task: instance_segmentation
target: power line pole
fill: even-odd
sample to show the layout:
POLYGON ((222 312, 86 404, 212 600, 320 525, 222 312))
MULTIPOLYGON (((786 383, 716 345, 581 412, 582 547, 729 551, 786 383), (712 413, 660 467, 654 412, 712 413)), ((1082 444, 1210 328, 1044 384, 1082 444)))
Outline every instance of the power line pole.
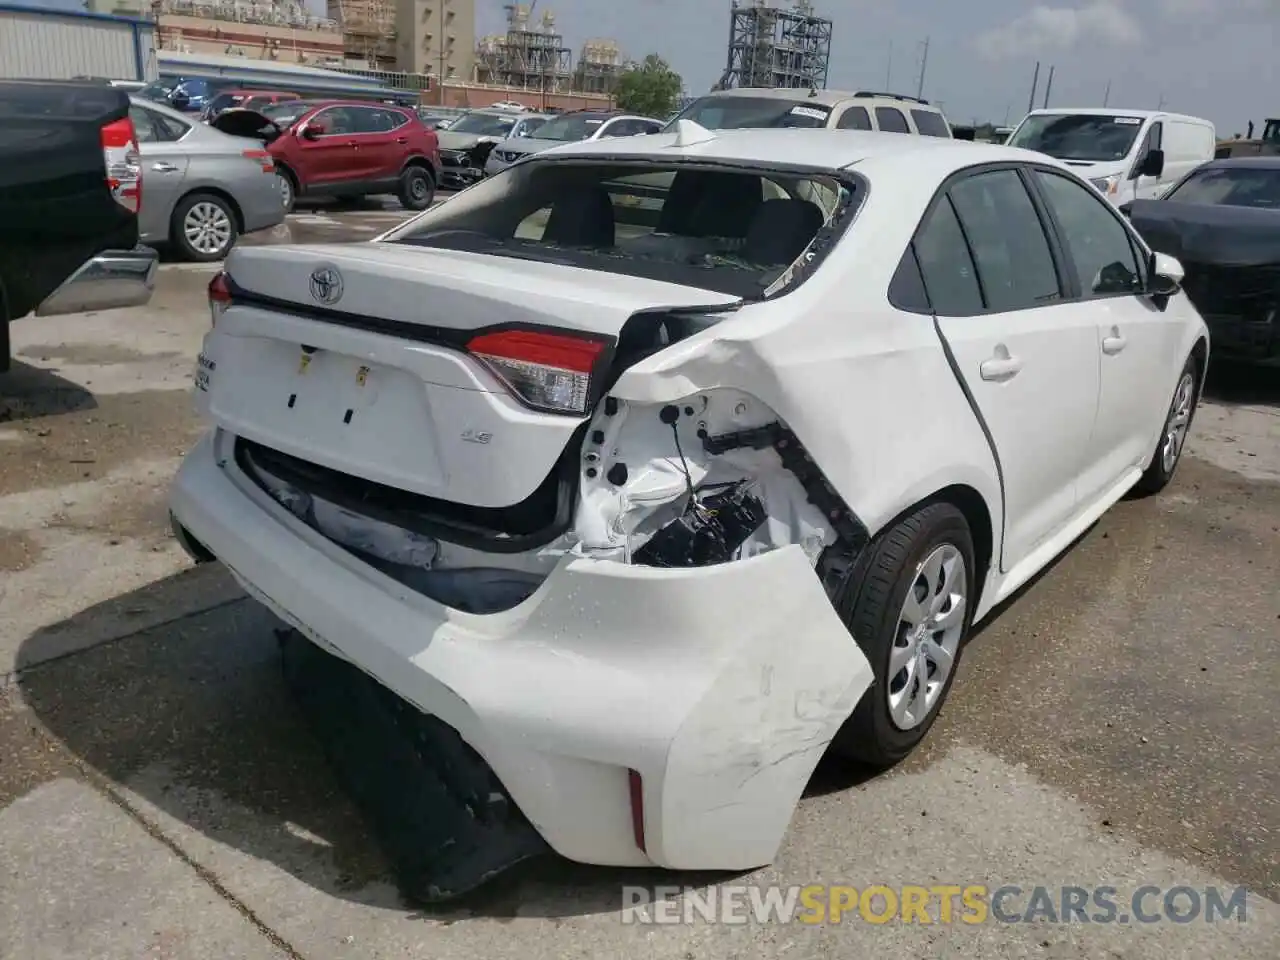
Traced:
POLYGON ((891 38, 888 47, 888 55, 886 73, 885 92, 892 92, 892 84, 893 46, 893 42, 891 38))
POLYGON ((1044 95, 1043 108, 1048 108, 1050 95, 1056 67, 1051 64, 1048 76, 1044 95))
POLYGON ((923 50, 917 88, 917 98, 922 98, 924 88, 930 42, 930 38, 926 37, 923 43, 923 50))
POLYGON ((1033 82, 1030 95, 1028 107, 1028 112, 1035 110, 1035 99, 1038 86, 1040 67, 1040 62, 1036 61, 1033 77, 1033 82))
POLYGON ((1104 94, 1104 98, 1102 106, 1107 107, 1109 103, 1109 98, 1111 90, 1111 81, 1110 78, 1107 82, 1106 87, 1104 94))
POLYGON ((1166 102, 1165 95, 1161 94, 1158 105, 1157 110, 1163 110, 1165 106, 1166 102))

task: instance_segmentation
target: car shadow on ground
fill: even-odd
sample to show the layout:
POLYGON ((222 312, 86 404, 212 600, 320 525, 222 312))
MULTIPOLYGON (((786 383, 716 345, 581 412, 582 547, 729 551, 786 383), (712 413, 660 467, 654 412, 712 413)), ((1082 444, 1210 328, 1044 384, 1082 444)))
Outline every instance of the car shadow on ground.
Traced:
POLYGON ((48 735, 190 856, 234 891, 245 857, 228 856, 225 847, 266 863, 331 896, 444 921, 481 917, 566 917, 619 911, 625 885, 701 887, 724 881, 727 874, 672 874, 665 871, 598 868, 571 863, 551 855, 521 864, 460 901, 428 908, 411 903, 397 892, 390 868, 370 830, 339 785, 283 682, 274 632, 281 624, 261 606, 237 593, 221 568, 206 564, 96 606, 30 636, 19 653, 18 689, 48 735), (192 612, 156 625, 157 611, 192 612), (211 576, 227 580, 211 590, 211 576))
POLYGON ((1232 406, 1256 405, 1280 407, 1280 366, 1265 366, 1221 359, 1212 359, 1204 388, 1204 398, 1232 406))
POLYGON ((14 359, 8 373, 0 373, 0 423, 26 421, 50 416, 95 409, 98 404, 93 394, 84 388, 61 377, 55 371, 32 366, 14 359))

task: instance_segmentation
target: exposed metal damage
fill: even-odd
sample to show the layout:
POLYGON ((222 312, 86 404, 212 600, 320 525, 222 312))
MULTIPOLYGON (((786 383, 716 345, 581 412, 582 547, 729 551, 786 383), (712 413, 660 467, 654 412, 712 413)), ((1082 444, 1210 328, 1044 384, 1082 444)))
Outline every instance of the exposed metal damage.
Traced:
POLYGON ((731 562, 795 544, 816 567, 833 544, 853 549, 865 542, 865 533, 797 439, 767 406, 740 390, 718 389, 697 393, 677 403, 654 405, 605 398, 588 426, 583 445, 573 526, 545 546, 526 552, 494 554, 446 542, 333 502, 321 490, 301 488, 255 462, 252 475, 278 502, 311 527, 412 588, 448 606, 478 614, 508 609, 526 600, 567 554, 642 566, 689 567, 731 562))

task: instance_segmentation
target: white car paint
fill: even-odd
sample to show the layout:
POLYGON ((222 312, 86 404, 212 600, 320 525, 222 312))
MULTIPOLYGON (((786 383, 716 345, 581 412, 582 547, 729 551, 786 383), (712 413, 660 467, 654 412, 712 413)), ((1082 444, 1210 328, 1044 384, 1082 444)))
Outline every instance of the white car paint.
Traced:
POLYGON ((1112 159, 1079 160, 1052 150, 1048 151, 1075 169, 1076 173, 1089 180, 1117 206, 1138 199, 1157 199, 1196 167, 1213 159, 1216 146, 1216 132, 1213 123, 1205 119, 1160 111, 1099 108, 1048 108, 1031 111, 1007 139, 1008 145, 1035 149, 1025 141, 1028 124, 1044 117, 1087 117, 1106 118, 1134 128, 1135 135, 1125 155, 1112 159), (1161 173, 1152 175, 1141 172, 1143 161, 1153 148, 1164 152, 1164 161, 1161 173))
MULTIPOLYGON (((242 303, 219 306, 201 357, 197 401, 215 426, 182 465, 170 500, 177 521, 251 592, 304 634, 456 729, 486 760, 538 831, 564 857, 599 864, 742 870, 771 861, 813 768, 875 676, 813 571, 816 557, 837 538, 837 521, 816 508, 770 449, 709 454, 697 440, 780 421, 792 431, 841 502, 874 537, 931 497, 962 489, 987 517, 992 555, 971 608, 975 623, 1040 570, 1132 486, 1152 460, 1184 362, 1208 337, 1202 321, 1180 292, 1157 309, 1147 296, 1051 302, 1012 313, 936 317, 892 303, 890 290, 941 185, 1001 163, 1063 175, 1128 235, 1128 227, 1065 167, 1025 151, 948 140, 832 131, 731 131, 709 136, 681 133, 556 148, 555 158, 630 157, 769 165, 800 161, 822 171, 852 170, 872 185, 848 230, 807 279, 775 298, 748 302, 697 288, 573 267, 392 243, 434 216, 429 212, 367 245, 235 248, 226 273, 239 288, 306 305, 315 269, 341 271, 343 310, 363 318, 360 329, 242 303), (543 478, 573 431, 586 426, 573 526, 546 547, 502 554, 422 538, 316 500, 315 523, 306 523, 249 476, 235 454, 235 435, 387 485, 472 505, 508 505, 543 478), (500 379, 469 355, 412 338, 422 325, 458 329, 511 321, 615 335, 637 310, 680 306, 705 315, 702 329, 626 368, 588 416, 541 414, 515 404, 500 379), (707 567, 655 568, 629 562, 638 528, 678 502, 687 486, 727 476, 756 480, 769 517, 733 561, 707 567), (426 551, 443 567, 490 565, 541 581, 524 602, 498 613, 472 614, 430 599, 345 550, 354 540, 387 556, 426 551), (629 770, 641 777, 643 846, 635 838, 629 770), (659 414, 667 404, 688 412, 677 424, 684 465, 659 414), (625 480, 606 479, 620 460, 632 465, 625 480), (282 396, 307 391, 294 416, 282 396)), ((463 193, 446 206, 457 213, 505 179, 463 193)), ((1179 280, 1177 262, 1159 257, 1158 273, 1179 280)))

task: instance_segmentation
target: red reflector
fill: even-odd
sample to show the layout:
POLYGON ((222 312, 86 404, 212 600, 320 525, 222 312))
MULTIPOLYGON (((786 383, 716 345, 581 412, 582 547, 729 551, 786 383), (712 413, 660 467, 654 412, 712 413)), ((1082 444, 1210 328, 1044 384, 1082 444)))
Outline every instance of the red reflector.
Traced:
POLYGON ((230 290, 225 273, 220 272, 213 277, 208 286, 208 299, 213 302, 225 304, 230 302, 232 298, 230 290))
POLYGON ((469 351, 489 356, 587 374, 592 372, 600 355, 607 345, 604 341, 569 335, 564 335, 525 330, 510 330, 483 334, 472 339, 467 345, 469 351))
POLYGON ((246 158, 257 160, 265 160, 270 158, 270 154, 266 151, 262 150, 246 150, 241 154, 246 158))
POLYGON ((630 800, 634 839, 637 846, 641 851, 647 853, 645 833, 643 791, 643 785, 641 775, 633 769, 628 769, 630 800))

